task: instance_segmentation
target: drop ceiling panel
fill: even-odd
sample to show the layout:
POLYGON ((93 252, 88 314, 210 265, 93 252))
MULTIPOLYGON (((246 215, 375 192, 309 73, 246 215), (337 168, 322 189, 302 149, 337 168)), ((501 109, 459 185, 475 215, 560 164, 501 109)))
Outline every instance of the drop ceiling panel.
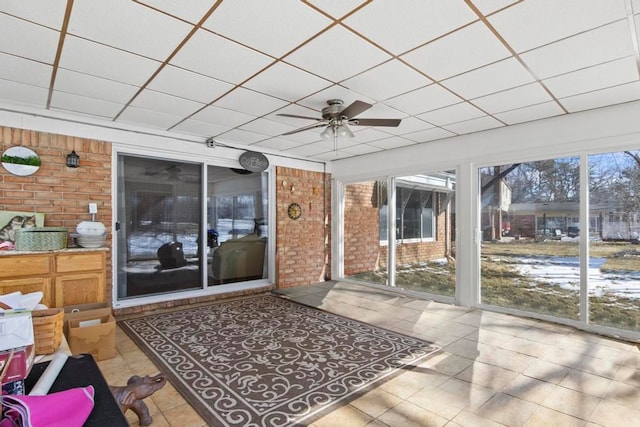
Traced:
POLYGON ((414 132, 432 127, 433 125, 417 118, 413 117, 409 117, 403 119, 398 127, 390 127, 378 128, 383 132, 387 134, 402 135, 414 132))
POLYGON ((256 133, 262 134, 266 136, 275 135, 280 135, 286 132, 294 130, 295 128, 279 122, 263 118, 259 118, 241 126, 240 129, 256 133))
POLYGON ((367 144, 360 144, 340 149, 340 151, 346 154, 350 154, 355 156, 382 151, 382 148, 372 146, 367 144))
POLYGON ((10 55, 0 53, 0 79, 8 80, 46 88, 49 86, 53 69, 52 66, 10 55))
POLYGON ((485 113, 472 105, 465 103, 460 103, 440 109, 431 111, 417 116, 418 118, 427 122, 433 125, 439 126, 480 117, 485 115, 485 113))
POLYGON ((464 134, 482 131, 499 127, 504 126, 504 124, 492 117, 487 116, 483 116, 478 118, 456 123, 451 124, 444 126, 445 129, 460 135, 460 134, 464 134))
POLYGON ((553 100, 548 93, 538 82, 479 98, 473 100, 474 104, 488 113, 492 114, 511 110, 541 103, 553 100))
POLYGON ((433 83, 433 81, 397 60, 392 60, 356 76, 343 82, 342 85, 356 92, 365 93, 370 97, 377 101, 381 101, 433 83))
POLYGON ((142 108, 147 110, 160 112, 179 117, 183 117, 191 115, 205 106, 205 104, 196 102, 147 89, 145 89, 131 102, 131 106, 142 108))
POLYGON ((300 145, 299 143, 292 141, 284 139, 277 138, 273 138, 265 141, 261 141, 259 144, 259 148, 265 148, 278 151, 282 151, 291 149, 300 145))
POLYGON ((358 13, 347 18, 344 23, 351 27, 368 39, 381 46, 394 54, 398 55, 432 40, 444 34, 452 31, 477 19, 477 17, 469 7, 462 0, 449 0, 445 2, 438 0, 404 0, 401 4, 396 0, 379 0, 370 3, 358 13))
POLYGON ((297 155, 308 156, 312 157, 321 153, 325 153, 331 148, 327 146, 327 142, 323 140, 324 141, 317 142, 301 145, 295 148, 295 152, 297 155))
POLYGON ((514 57, 503 60, 443 81, 442 85, 450 89, 460 96, 466 99, 470 99, 533 82, 534 78, 514 57))
POLYGON ((51 100, 51 108, 63 110, 111 119, 117 115, 125 105, 111 102, 60 91, 54 91, 51 100))
POLYGON ((0 92, 3 101, 7 101, 14 103, 37 106, 43 108, 46 106, 48 95, 48 90, 43 88, 22 83, 8 81, 0 79, 0 92))
POLYGON ((2 12, 21 18, 28 21, 46 26, 59 31, 62 26, 64 16, 67 3, 67 0, 49 0, 45 1, 37 0, 2 0, 2 12))
POLYGON ((72 36, 66 36, 59 67, 131 85, 143 85, 160 65, 159 62, 126 52, 72 36))
POLYGON ((524 1, 490 17, 489 21, 505 38, 510 45, 518 52, 523 52, 612 22, 626 19, 625 0, 567 0, 563 1, 549 0, 539 0, 535 1, 524 1))
POLYGON ((127 51, 162 61, 178 46, 192 28, 192 26, 176 19, 156 12, 149 8, 129 0, 96 1, 92 0, 75 0, 73 4, 73 12, 69 22, 68 33, 127 51))
POLYGON ((487 28, 484 24, 477 22, 457 31, 448 36, 434 41, 401 57, 408 63, 424 71, 427 75, 435 80, 442 80, 488 64, 509 57, 510 53, 504 46, 487 28))
POLYGON ((369 143, 374 141, 386 139, 390 137, 390 135, 382 131, 382 129, 387 129, 382 127, 376 128, 365 128, 353 126, 351 129, 354 132, 355 138, 351 138, 352 141, 358 143, 369 143))
POLYGON ((606 62, 634 55, 634 50, 626 21, 621 21, 559 41, 520 55, 524 61, 541 80, 546 78, 606 62))
POLYGON ((407 146, 416 144, 416 142, 404 138, 394 137, 389 137, 391 138, 382 139, 370 142, 367 144, 381 149, 386 150, 407 146))
POLYGON ((211 105, 200 111, 191 117, 193 119, 225 126, 228 128, 234 128, 257 118, 255 116, 211 105))
POLYGON ((628 57, 622 59, 602 64, 565 74, 545 80, 544 83, 552 92, 557 97, 566 97, 609 87, 634 81, 638 79, 638 66, 634 57, 628 57))
POLYGON ((0 14, 0 26, 4 35, 0 40, 0 52, 11 54, 25 58, 43 62, 49 64, 53 64, 55 58, 58 42, 60 36, 59 32, 9 16, 10 15, 0 14))
POLYGON ((301 94, 317 92, 331 85, 331 82, 323 79, 285 63, 276 63, 255 77, 247 81, 243 86, 256 91, 269 94, 281 99, 293 102, 301 98, 301 94))
POLYGON ((131 106, 124 110, 124 111, 119 117, 117 121, 120 122, 133 124, 142 123, 149 127, 162 130, 166 130, 174 124, 178 123, 183 117, 178 116, 131 106))
POLYGON ((495 114, 496 118, 509 125, 531 121, 564 114, 566 114, 557 103, 554 101, 530 106, 501 113, 495 114))
POLYGON ((450 91, 438 85, 430 85, 430 86, 416 90, 406 94, 387 100, 386 104, 409 115, 417 115, 424 112, 434 110, 458 103, 463 100, 450 91))
POLYGON ((261 116, 270 113, 287 105, 287 102, 264 94, 240 87, 216 101, 215 105, 224 108, 257 116, 261 116))
POLYGON ((164 12, 169 15, 183 19, 195 25, 207 12, 213 3, 209 0, 189 0, 188 7, 185 7, 185 3, 172 0, 135 0, 139 3, 164 12))
POLYGON ((204 30, 198 30, 173 58, 170 63, 201 74, 235 84, 239 84, 273 62, 272 58, 204 30))
POLYGON ((635 100, 640 98, 640 82, 636 81, 635 82, 583 94, 561 99, 560 101, 569 112, 574 112, 627 102, 635 100))
POLYGON ((55 89, 62 92, 70 93, 99 100, 112 102, 121 105, 121 108, 128 103, 138 90, 137 86, 130 85, 65 69, 59 69, 56 74, 55 89))
POLYGON ((301 2, 292 0, 274 0, 257 2, 253 0, 237 0, 230 2, 223 2, 204 24, 205 28, 258 50, 274 57, 280 57, 296 47, 330 24, 331 20, 301 2), (269 15, 269 19, 264 18, 269 15))
POLYGON ((488 15, 518 3, 522 0, 472 0, 472 2, 484 15, 488 15))
POLYGON ((455 136, 456 134, 447 130, 437 127, 428 129, 404 135, 403 134, 403 138, 412 141, 416 143, 421 143, 455 136))
POLYGON ((234 129, 230 131, 222 134, 218 137, 224 141, 228 141, 238 143, 244 145, 252 144, 267 138, 264 135, 237 129, 234 129))
POLYGON ((227 131, 228 127, 225 126, 193 119, 187 119, 172 128, 174 130, 178 132, 199 136, 205 138, 223 133, 227 131))
POLYGON ((335 26, 320 35, 296 51, 284 58, 285 61, 336 83, 346 79, 364 71, 389 59, 390 56, 341 26, 335 26))
POLYGON ((209 103, 220 97, 234 88, 234 85, 209 77, 173 66, 167 64, 150 83, 147 87, 150 89, 201 103, 209 103))

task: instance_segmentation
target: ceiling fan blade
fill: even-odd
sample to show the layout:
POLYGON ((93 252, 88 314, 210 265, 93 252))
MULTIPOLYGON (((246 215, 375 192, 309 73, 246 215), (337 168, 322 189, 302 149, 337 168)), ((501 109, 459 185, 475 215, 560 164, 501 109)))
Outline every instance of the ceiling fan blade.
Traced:
POLYGON ((349 124, 353 125, 364 126, 378 126, 397 127, 401 123, 401 119, 379 119, 375 118, 369 119, 362 118, 364 119, 354 119, 349 121, 349 124))
POLYGON ((313 129, 318 127, 322 127, 327 125, 327 123, 323 121, 322 123, 318 123, 304 127, 291 131, 282 134, 282 136, 287 135, 289 135, 301 132, 307 130, 313 129))
POLYGON ((372 105, 362 101, 356 100, 351 104, 340 112, 340 116, 345 116, 348 118, 352 118, 365 111, 372 107, 372 105))
POLYGON ((317 121, 320 121, 324 119, 297 115, 280 113, 282 114, 275 114, 278 116, 294 118, 305 119, 317 121))

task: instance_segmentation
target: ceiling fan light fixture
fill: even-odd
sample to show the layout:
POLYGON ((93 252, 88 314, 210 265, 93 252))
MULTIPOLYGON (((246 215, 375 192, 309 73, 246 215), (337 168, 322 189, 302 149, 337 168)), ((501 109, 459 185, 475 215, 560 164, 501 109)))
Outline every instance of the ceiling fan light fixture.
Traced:
POLYGON ((328 125, 321 134, 320 134, 323 139, 329 139, 333 138, 334 134, 334 130, 332 126, 330 125, 328 125))

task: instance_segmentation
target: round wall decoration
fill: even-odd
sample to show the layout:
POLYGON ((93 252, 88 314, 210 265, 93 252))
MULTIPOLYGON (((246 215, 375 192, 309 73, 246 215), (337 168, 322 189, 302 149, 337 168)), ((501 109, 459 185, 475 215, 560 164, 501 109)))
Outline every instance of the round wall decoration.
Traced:
POLYGON ((1 158, 2 166, 9 172, 14 175, 23 176, 31 175, 38 171, 41 161, 37 154, 32 150, 28 148, 20 146, 16 146, 8 149, 2 154, 1 158))
POLYGON ((301 206, 297 203, 291 203, 288 208, 287 211, 289 218, 296 220, 301 217, 302 211, 302 210, 301 206))
POLYGON ((267 169, 269 165, 269 161, 262 153, 250 151, 246 151, 240 156, 239 161, 242 167, 249 171, 254 172, 262 172, 267 169))

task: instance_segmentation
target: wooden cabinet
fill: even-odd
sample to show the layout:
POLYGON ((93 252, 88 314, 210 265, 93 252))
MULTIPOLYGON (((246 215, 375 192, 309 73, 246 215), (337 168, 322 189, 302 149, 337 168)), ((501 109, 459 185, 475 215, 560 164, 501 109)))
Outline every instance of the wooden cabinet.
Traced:
POLYGON ((79 304, 101 302, 105 302, 106 268, 106 251, 77 251, 69 250, 57 252, 19 254, 15 253, 0 256, 0 294, 18 291, 25 293, 37 291, 42 291, 44 295, 42 303, 50 307, 59 307, 79 304))

